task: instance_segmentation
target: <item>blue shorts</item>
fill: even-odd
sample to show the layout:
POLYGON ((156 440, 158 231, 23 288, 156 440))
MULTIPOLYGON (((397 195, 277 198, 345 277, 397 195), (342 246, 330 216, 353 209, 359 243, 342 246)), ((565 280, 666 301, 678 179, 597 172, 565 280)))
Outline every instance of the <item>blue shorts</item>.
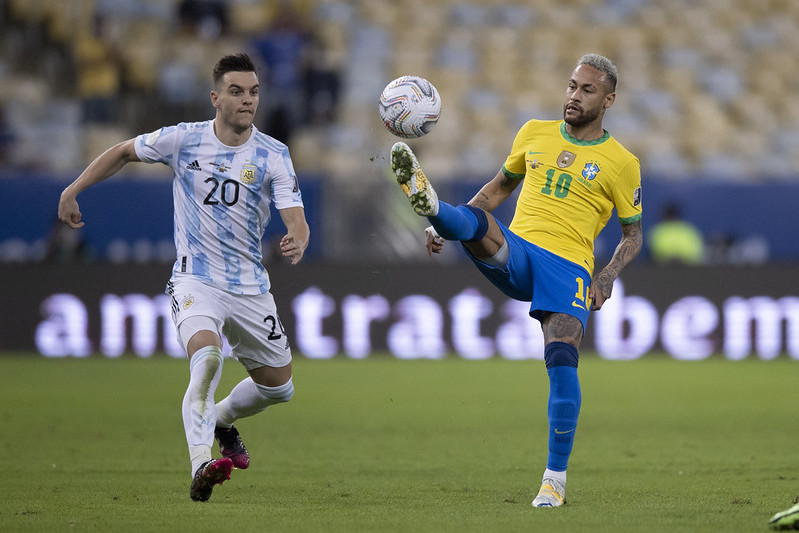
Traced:
POLYGON ((517 236, 501 223, 497 222, 504 235, 509 248, 509 258, 505 269, 489 265, 475 258, 464 248, 467 254, 486 278, 508 297, 518 300, 531 302, 530 315, 540 321, 544 312, 562 313, 576 317, 581 321, 584 331, 587 324, 591 302, 588 297, 591 278, 587 270, 579 265, 558 256, 517 236))

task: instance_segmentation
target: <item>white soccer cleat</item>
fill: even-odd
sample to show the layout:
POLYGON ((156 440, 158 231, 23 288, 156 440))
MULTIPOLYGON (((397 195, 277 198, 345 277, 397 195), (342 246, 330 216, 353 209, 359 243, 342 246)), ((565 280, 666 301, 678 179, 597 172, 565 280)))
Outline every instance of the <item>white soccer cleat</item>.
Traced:
POLYGON ((414 210, 419 216, 436 216, 439 209, 439 201, 436 193, 420 166, 416 157, 408 145, 402 142, 396 142, 392 148, 391 155, 391 167, 401 188, 409 199, 414 210))
POLYGON ((565 501, 565 485, 559 481, 551 478, 546 478, 543 481, 538 494, 532 502, 532 507, 559 507, 563 505, 565 501))
POLYGON ((799 497, 794 506, 786 510, 776 514, 769 520, 768 524, 773 528, 779 530, 799 530, 799 497))

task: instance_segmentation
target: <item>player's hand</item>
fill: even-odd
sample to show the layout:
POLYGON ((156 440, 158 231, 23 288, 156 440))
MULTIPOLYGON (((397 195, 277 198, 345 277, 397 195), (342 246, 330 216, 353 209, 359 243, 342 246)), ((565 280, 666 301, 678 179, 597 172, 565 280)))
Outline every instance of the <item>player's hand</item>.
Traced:
POLYGON ((291 235, 287 234, 280 240, 280 247, 282 255, 290 259, 292 265, 295 265, 300 262, 304 254, 305 246, 291 235))
POLYGON ((612 274, 602 271, 593 279, 589 289, 588 296, 591 301, 591 310, 594 311, 600 310, 605 301, 611 297, 613 285, 615 278, 612 274))
POLYGON ((433 253, 440 254, 444 244, 445 240, 437 234, 433 227, 429 226, 430 227, 425 228, 425 246, 429 255, 431 258, 433 253))
POLYGON ((59 202, 58 211, 58 219, 71 228, 75 229, 83 227, 85 223, 81 221, 82 216, 81 215, 77 201, 73 196, 66 196, 62 194, 59 202))

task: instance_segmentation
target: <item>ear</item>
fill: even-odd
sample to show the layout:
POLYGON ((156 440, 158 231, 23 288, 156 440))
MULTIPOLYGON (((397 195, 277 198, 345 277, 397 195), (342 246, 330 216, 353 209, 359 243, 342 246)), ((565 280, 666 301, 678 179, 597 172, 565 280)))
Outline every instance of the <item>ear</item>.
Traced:
POLYGON ((606 109, 610 108, 614 104, 616 95, 615 91, 605 96, 604 106, 602 106, 606 109))
POLYGON ((218 93, 215 91, 211 91, 210 94, 210 99, 213 107, 217 109, 218 97, 218 93))

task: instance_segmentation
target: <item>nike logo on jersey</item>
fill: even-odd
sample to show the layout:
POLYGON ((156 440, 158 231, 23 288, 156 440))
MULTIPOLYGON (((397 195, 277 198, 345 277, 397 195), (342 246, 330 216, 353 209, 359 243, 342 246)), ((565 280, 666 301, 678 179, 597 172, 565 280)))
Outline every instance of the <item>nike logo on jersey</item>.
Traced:
POLYGON ((202 170, 197 160, 194 160, 189 164, 185 167, 189 170, 196 171, 200 171, 202 170))
MULTIPOLYGON (((528 163, 530 168, 534 170, 538 168, 541 165, 536 157, 535 159, 534 157, 533 161, 527 160, 528 163)), ((546 153, 544 152, 537 152, 530 150, 528 152, 528 156, 541 155, 546 153)))

